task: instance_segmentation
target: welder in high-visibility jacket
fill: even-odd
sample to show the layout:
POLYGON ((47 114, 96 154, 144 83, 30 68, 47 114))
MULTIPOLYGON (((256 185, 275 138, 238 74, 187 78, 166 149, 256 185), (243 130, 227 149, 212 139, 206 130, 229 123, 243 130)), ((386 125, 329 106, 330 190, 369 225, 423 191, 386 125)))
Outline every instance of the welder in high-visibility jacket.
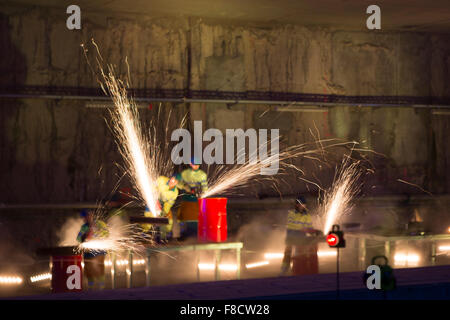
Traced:
POLYGON ((283 261, 282 260, 281 275, 286 274, 290 270, 290 266, 292 257, 293 244, 301 242, 304 238, 312 236, 317 235, 320 231, 314 229, 312 223, 312 219, 306 206, 306 199, 300 194, 295 201, 295 205, 294 210, 289 210, 287 220, 287 225, 286 244, 283 261))
POLYGON ((197 197, 204 192, 208 190, 207 178, 207 174, 200 169, 200 161, 193 157, 191 160, 190 166, 191 167, 181 172, 182 183, 182 187, 187 193, 183 195, 181 204, 177 216, 180 223, 180 226, 182 237, 189 237, 197 234, 199 205, 197 197))
POLYGON ((207 177, 206 173, 200 169, 200 162, 193 158, 191 158, 190 168, 186 169, 182 171, 181 176, 184 187, 187 192, 197 197, 199 195, 203 192, 208 191, 207 177))
MULTIPOLYGON (((88 289, 92 291, 97 285, 99 289, 105 289, 105 271, 104 260, 107 252, 102 250, 96 250, 94 251, 86 251, 83 253, 84 263, 84 273, 88 280, 88 289)), ((95 219, 92 211, 83 209, 80 215, 84 218, 85 222, 82 226, 77 237, 77 241, 81 243, 96 239, 103 239, 109 237, 109 232, 106 224, 101 220, 95 219)))
MULTIPOLYGON (((173 217, 171 209, 175 202, 177 198, 179 193, 178 188, 179 184, 181 187, 181 177, 178 173, 169 178, 165 176, 160 176, 157 180, 158 197, 159 201, 159 207, 161 210, 160 217, 167 217, 169 220, 169 224, 161 227, 160 230, 163 234, 164 238, 170 237, 170 233, 172 232, 173 222, 173 217)), ((149 217, 153 217, 152 213, 148 210, 144 211, 144 216, 149 217)), ((148 231, 152 225, 149 224, 143 224, 144 231, 148 231)))

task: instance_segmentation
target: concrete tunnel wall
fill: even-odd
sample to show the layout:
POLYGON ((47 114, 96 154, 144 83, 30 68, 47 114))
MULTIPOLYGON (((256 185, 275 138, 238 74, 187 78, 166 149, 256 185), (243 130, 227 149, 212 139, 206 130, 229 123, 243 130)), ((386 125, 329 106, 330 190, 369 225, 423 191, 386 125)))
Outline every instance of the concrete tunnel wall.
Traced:
MULTIPOLYGON (((99 46, 105 62, 116 64, 118 73, 123 77, 127 71, 123 59, 128 57, 133 88, 183 88, 228 91, 253 90, 352 95, 450 96, 450 36, 438 34, 359 32, 288 25, 261 26, 225 21, 210 21, 197 18, 157 18, 83 12, 82 30, 70 31, 65 26, 67 15, 59 10, 30 7, 3 7, 0 12, 2 58, 0 62, 0 86, 33 85, 99 87, 80 49, 80 43, 88 43, 92 37, 99 46)), ((112 135, 105 122, 107 110, 86 108, 84 101, 31 99, 0 99, 0 170, 1 174, 0 203, 47 203, 100 200, 112 190, 120 174, 115 163, 122 162, 112 135)), ((228 108, 224 105, 204 104, 177 105, 166 104, 164 108, 177 110, 176 118, 190 110, 190 121, 202 120, 205 128, 279 128, 286 146, 313 140, 309 129, 323 137, 360 141, 362 145, 385 155, 385 157, 369 156, 375 166, 375 174, 367 177, 364 194, 389 194, 422 193, 419 189, 397 182, 401 179, 414 183, 434 193, 448 193, 450 189, 449 143, 450 116, 432 115, 429 110, 341 107, 332 108, 326 113, 294 113, 270 111, 264 105, 236 105, 228 108)), ((306 184, 290 176, 280 188, 282 192, 290 194, 308 190, 306 184)), ((239 192, 250 197, 262 193, 277 195, 276 191, 260 184, 239 192)), ((143 121, 149 123, 153 113, 149 110, 141 110, 143 121)), ((332 170, 322 173, 324 187, 330 182, 332 170)))

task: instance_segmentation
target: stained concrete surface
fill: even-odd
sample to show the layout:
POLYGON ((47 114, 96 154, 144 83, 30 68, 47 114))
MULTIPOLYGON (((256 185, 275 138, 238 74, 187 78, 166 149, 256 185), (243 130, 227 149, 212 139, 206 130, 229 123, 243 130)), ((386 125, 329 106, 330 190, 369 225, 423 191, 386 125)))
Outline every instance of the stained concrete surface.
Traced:
MULTIPOLYGON (((358 32, 284 24, 261 27, 183 17, 132 19, 110 13, 103 14, 101 20, 95 12, 85 11, 82 30, 70 31, 65 27, 65 15, 58 10, 46 7, 4 6, 1 17, 1 36, 4 58, 0 64, 2 86, 33 85, 99 87, 80 48, 81 43, 88 44, 92 37, 98 43, 105 62, 116 64, 119 76, 125 76, 128 70, 123 60, 128 57, 132 87, 142 88, 230 90, 241 91, 252 90, 357 95, 397 95, 450 97, 450 89, 446 84, 450 76, 449 69, 450 43, 448 35, 436 33, 392 32, 380 33, 358 32)), ((421 189, 398 181, 402 179, 433 193, 448 193, 450 184, 448 129, 450 118, 444 115, 435 115, 428 110, 380 108, 336 107, 322 113, 277 112, 275 106, 251 105, 230 106, 197 104, 186 105, 163 105, 164 110, 176 110, 178 122, 188 112, 190 124, 195 120, 202 120, 205 128, 259 128, 267 110, 275 116, 263 126, 277 127, 281 130, 283 147, 312 141, 316 138, 336 138, 360 142, 362 148, 372 149, 380 154, 369 153, 368 158, 375 168, 375 174, 366 176, 364 192, 368 194, 424 193, 421 189)), ((115 164, 121 162, 113 137, 105 122, 109 118, 106 110, 86 108, 83 101, 1 99, 0 168, 3 182, 0 188, 0 203, 18 203, 96 201, 105 197, 118 181, 117 174, 122 174, 115 164)), ((249 197, 264 193, 272 195, 314 191, 315 187, 288 175, 277 191, 264 184, 255 184, 239 192, 249 197)), ((318 164, 301 158, 300 166, 324 186, 329 185, 335 163, 330 161, 331 168, 319 168, 318 164)), ((142 122, 147 124, 154 116, 150 110, 141 110, 142 122)), ((92 63, 94 48, 90 46, 88 56, 92 63)))

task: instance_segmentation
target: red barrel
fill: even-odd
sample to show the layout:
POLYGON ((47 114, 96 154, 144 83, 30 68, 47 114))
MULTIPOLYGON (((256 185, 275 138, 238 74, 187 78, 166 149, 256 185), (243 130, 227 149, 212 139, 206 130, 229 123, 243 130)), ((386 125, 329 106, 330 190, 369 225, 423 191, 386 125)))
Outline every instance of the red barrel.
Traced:
POLYGON ((226 210, 227 198, 198 198, 199 208, 198 231, 198 241, 203 242, 225 242, 227 239, 227 217, 226 210))
POLYGON ((293 264, 292 270, 294 275, 318 274, 318 267, 317 244, 311 244, 309 245, 295 246, 294 248, 295 252, 292 258, 293 264))
POLYGON ((83 275, 82 262, 82 255, 53 255, 51 258, 51 270, 52 276, 51 285, 53 293, 66 292, 77 292, 82 291, 82 284, 83 280, 82 273, 83 275))

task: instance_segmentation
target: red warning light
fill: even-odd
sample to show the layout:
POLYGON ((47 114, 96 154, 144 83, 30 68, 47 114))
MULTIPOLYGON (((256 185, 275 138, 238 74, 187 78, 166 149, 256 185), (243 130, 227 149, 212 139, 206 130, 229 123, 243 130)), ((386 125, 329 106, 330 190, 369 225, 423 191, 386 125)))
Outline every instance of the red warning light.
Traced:
POLYGON ((339 242, 339 238, 336 234, 332 233, 331 233, 327 236, 326 240, 329 246, 332 247, 336 247, 339 242))

